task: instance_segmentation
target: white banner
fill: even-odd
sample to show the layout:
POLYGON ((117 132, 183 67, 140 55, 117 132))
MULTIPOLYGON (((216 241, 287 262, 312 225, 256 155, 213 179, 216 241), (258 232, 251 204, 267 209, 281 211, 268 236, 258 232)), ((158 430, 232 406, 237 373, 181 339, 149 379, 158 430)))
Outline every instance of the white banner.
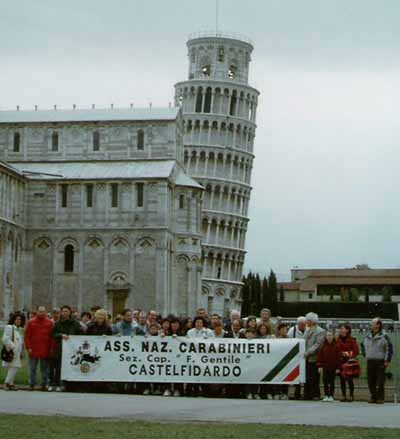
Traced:
POLYGON ((184 337, 137 337, 101 336, 72 336, 69 340, 63 342, 62 371, 62 379, 68 381, 140 382, 201 383, 237 383, 258 384, 262 383, 285 384, 296 384, 305 382, 304 340, 295 339, 256 339, 252 340, 211 338, 205 339, 191 339, 184 337))

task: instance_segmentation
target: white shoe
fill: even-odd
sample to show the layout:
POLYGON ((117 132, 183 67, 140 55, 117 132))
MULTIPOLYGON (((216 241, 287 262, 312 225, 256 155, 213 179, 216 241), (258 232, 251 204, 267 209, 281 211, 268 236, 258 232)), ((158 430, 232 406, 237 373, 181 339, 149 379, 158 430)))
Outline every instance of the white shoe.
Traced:
POLYGON ((63 388, 59 386, 57 387, 56 387, 55 391, 58 392, 62 392, 63 390, 63 388))
POLYGON ((54 390, 53 386, 48 386, 48 390, 47 388, 48 392, 53 392, 54 390))
POLYGON ((255 394, 254 397, 255 400, 261 400, 261 398, 259 394, 255 394))
POLYGON ((149 389, 146 389, 143 391, 143 395, 146 396, 150 395, 150 390, 149 389))
POLYGON ((180 393, 179 390, 175 390, 173 394, 174 397, 180 397, 180 393))
POLYGON ((170 390, 166 389, 163 394, 163 396, 169 397, 170 395, 171 397, 171 393, 170 390))
POLYGON ((330 397, 329 398, 329 402, 334 402, 334 397, 332 396, 330 397))
POLYGON ((249 394, 248 392, 247 397, 248 400, 252 400, 253 398, 253 396, 250 392, 249 394))
POLYGON ((280 397, 281 400, 288 400, 288 396, 286 394, 282 394, 280 397))
POLYGON ((330 397, 329 396, 325 396, 322 400, 322 402, 329 402, 330 401, 330 397))

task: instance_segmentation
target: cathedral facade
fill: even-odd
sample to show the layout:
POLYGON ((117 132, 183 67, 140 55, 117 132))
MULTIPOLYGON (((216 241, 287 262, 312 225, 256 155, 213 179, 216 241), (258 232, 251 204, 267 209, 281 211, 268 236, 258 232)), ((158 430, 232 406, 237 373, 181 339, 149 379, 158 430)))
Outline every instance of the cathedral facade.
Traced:
POLYGON ((176 84, 176 108, 118 109, 91 109, 12 111, 0 111, 0 320, 16 309, 29 310, 41 304, 50 308, 69 304, 79 311, 98 305, 115 314, 127 307, 158 310, 163 314, 192 315, 199 305, 225 315, 233 308, 240 308, 241 280, 246 230, 255 125, 255 109, 258 93, 247 85, 248 64, 252 47, 249 43, 228 37, 205 38, 201 36, 189 40, 191 66, 188 82, 176 84), (227 56, 222 58, 222 46, 227 56))

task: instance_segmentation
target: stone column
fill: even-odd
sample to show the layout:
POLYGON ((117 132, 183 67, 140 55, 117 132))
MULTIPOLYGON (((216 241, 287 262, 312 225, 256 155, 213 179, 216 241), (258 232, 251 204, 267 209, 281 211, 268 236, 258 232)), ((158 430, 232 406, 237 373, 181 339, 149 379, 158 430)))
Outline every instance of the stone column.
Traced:
POLYGON ((215 190, 213 186, 211 186, 211 190, 210 203, 210 210, 213 210, 214 196, 214 194, 215 190))
POLYGON ((215 89, 212 89, 211 100, 211 104, 210 113, 214 113, 214 107, 215 93, 215 89))
POLYGON ((216 278, 215 270, 216 266, 216 259, 217 259, 216 255, 213 255, 212 266, 211 278, 216 278))
POLYGON ((206 242, 209 243, 210 241, 211 224, 211 220, 207 220, 207 227, 206 242))

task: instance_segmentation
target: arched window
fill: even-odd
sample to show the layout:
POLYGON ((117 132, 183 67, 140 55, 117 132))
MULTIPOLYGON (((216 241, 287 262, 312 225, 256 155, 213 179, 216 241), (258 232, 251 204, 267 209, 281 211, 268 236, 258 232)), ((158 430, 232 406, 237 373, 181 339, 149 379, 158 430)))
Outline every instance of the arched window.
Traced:
POLYGON ((139 130, 137 136, 137 149, 139 150, 143 150, 144 148, 144 132, 143 130, 139 130))
POLYGON ((230 114, 230 115, 234 116, 236 115, 237 101, 237 94, 236 90, 234 90, 231 97, 230 114))
POLYGON ((19 131, 14 133, 13 142, 13 151, 15 152, 19 152, 20 150, 20 139, 21 139, 19 131))
POLYGON ((182 193, 179 197, 179 207, 180 209, 184 209, 185 205, 185 197, 182 193))
POLYGON ((206 91, 205 97, 204 108, 204 113, 210 113, 211 111, 212 90, 209 86, 206 91))
POLYGON ((65 246, 64 251, 64 272, 73 272, 74 270, 74 250, 73 245, 69 244, 65 246))
POLYGON ((195 111, 199 113, 202 112, 203 98, 203 91, 201 87, 198 90, 196 100, 196 106, 195 111))
POLYGON ((100 149, 100 135, 99 131, 94 131, 93 134, 92 141, 93 151, 99 151, 100 149))
POLYGON ((225 50, 223 46, 220 46, 218 50, 218 62, 224 62, 225 58, 225 50))
POLYGON ((53 132, 52 135, 52 151, 58 151, 59 147, 59 136, 58 132, 53 132))

